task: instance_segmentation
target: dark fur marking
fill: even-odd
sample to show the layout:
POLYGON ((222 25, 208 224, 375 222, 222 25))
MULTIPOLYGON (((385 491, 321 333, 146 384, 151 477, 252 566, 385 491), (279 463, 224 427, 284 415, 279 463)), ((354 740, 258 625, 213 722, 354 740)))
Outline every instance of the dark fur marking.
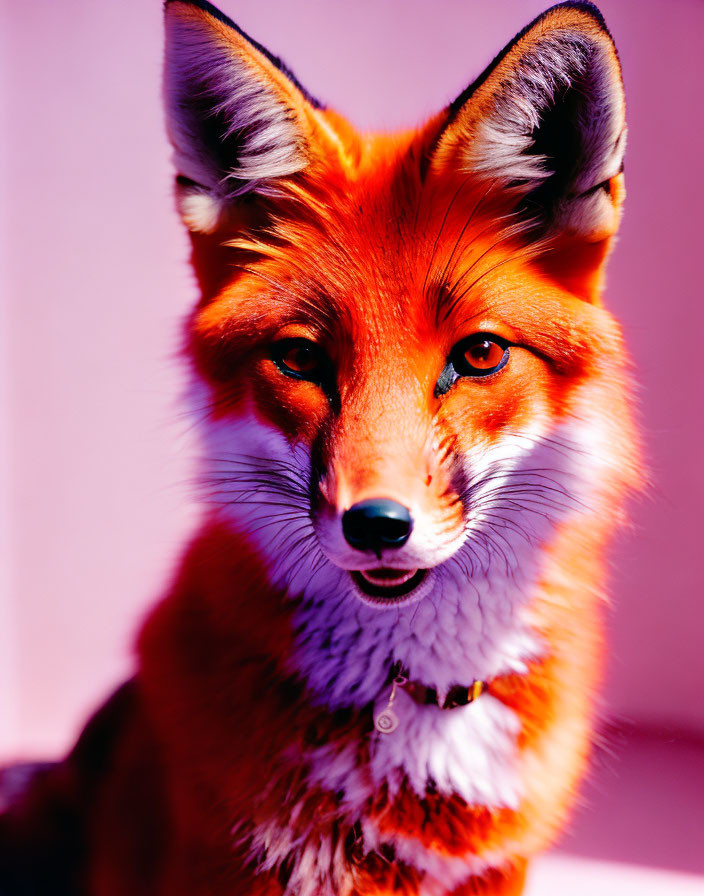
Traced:
POLYGON ((87 827, 89 814, 98 788, 111 760, 114 746, 133 706, 135 691, 134 681, 130 680, 119 688, 108 701, 88 722, 74 748, 64 762, 34 765, 34 774, 26 774, 32 767, 19 767, 24 785, 19 792, 17 768, 0 771, 0 797, 10 805, 0 817, 0 896, 81 896, 85 891, 80 872, 85 863, 89 837, 87 827))

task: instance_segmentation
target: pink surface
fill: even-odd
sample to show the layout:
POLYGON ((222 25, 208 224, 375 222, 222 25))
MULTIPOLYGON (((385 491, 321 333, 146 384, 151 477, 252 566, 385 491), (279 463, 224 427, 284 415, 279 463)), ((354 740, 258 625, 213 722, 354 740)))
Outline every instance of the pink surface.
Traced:
MULTIPOLYGON (((131 632, 158 593, 195 515, 189 505, 192 446, 176 402, 182 385, 174 356, 180 319, 196 294, 186 262, 187 244, 171 205, 171 173, 160 107, 161 4, 155 0, 26 1, 3 6, 2 91, 3 173, 1 297, 2 351, 0 461, 0 586, 0 756, 60 750, 69 742, 81 718, 128 669, 131 632)), ((628 200, 622 235, 610 272, 607 301, 623 320, 642 386, 639 396, 654 483, 651 495, 633 510, 634 532, 614 551, 612 657, 605 703, 610 714, 704 731, 702 627, 704 617, 700 539, 704 480, 700 458, 702 377, 697 345, 704 323, 700 284, 702 120, 700 39, 704 29, 704 5, 697 1, 605 0, 601 5, 622 54, 629 105, 628 200)), ((516 31, 547 4, 542 0, 446 1, 440 6, 417 2, 221 2, 246 30, 286 58, 309 89, 365 127, 394 127, 416 122, 453 98, 516 31)))
POLYGON ((525 896, 545 896, 552 893, 573 896, 621 896, 632 893, 641 896, 692 896, 704 893, 704 741, 684 737, 625 730, 613 730, 604 736, 601 749, 597 751, 579 808, 568 830, 555 850, 535 862, 531 870, 525 896))
POLYGON ((602 735, 593 757, 591 771, 585 783, 572 821, 557 847, 556 853, 632 867, 641 866, 704 876, 704 740, 671 733, 633 729, 611 729, 602 735))
POLYGON ((610 896, 623 896, 628 893, 637 896, 702 896, 702 877, 672 872, 664 872, 611 862, 587 861, 572 857, 548 855, 540 858, 530 870, 524 896, 610 896))

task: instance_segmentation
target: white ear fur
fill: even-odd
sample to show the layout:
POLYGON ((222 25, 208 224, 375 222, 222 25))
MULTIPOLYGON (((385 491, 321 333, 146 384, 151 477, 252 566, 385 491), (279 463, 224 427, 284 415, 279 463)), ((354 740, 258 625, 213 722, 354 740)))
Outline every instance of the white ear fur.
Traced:
POLYGON ((227 19, 207 4, 192 0, 172 0, 165 7, 166 41, 164 76, 164 92, 168 133, 174 149, 174 160, 180 178, 177 184, 177 202, 186 225, 193 231, 212 232, 221 223, 231 200, 254 191, 265 194, 276 192, 275 180, 303 170, 307 163, 305 140, 291 100, 297 91, 296 84, 288 79, 277 61, 251 42, 227 19), (287 89, 282 89, 270 72, 274 68, 279 78, 286 78, 287 89))
MULTIPOLYGON (((626 142, 624 93, 615 49, 600 19, 589 18, 589 28, 578 26, 587 17, 582 9, 572 25, 559 18, 560 8, 548 12, 524 33, 482 81, 455 116, 471 119, 468 127, 448 128, 460 166, 513 191, 532 215, 537 216, 548 231, 559 231, 591 239, 615 229, 617 216, 607 183, 621 172, 626 142), (554 26, 550 27, 551 13, 558 12, 554 26)), ((564 4, 569 15, 571 4, 564 4)))
POLYGON ((187 185, 176 181, 176 202, 178 210, 186 227, 192 231, 206 234, 215 232, 227 217, 227 202, 225 198, 217 196, 214 191, 210 192, 201 189, 196 186, 187 185))

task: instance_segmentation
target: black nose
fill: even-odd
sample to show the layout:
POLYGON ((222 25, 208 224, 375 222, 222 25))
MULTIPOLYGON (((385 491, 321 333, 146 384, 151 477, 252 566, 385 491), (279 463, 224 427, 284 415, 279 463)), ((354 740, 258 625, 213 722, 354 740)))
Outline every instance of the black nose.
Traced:
POLYGON ((382 549, 400 547, 406 543, 412 530, 412 520, 409 510, 397 502, 390 499, 377 498, 365 500, 354 505, 343 514, 342 527, 345 538, 352 547, 363 551, 367 550, 380 554, 382 549))

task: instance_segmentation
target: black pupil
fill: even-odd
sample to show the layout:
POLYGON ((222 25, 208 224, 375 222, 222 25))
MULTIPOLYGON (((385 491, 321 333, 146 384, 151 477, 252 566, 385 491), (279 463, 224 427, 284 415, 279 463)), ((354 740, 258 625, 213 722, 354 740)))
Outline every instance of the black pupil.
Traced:
POLYGON ((489 359, 491 353, 492 345, 488 340, 484 340, 483 342, 475 344, 470 350, 472 357, 478 361, 485 361, 489 359))
POLYGON ((298 372, 310 372, 315 368, 316 363, 313 351, 308 346, 299 346, 290 350, 285 357, 284 360, 290 368, 298 372))

